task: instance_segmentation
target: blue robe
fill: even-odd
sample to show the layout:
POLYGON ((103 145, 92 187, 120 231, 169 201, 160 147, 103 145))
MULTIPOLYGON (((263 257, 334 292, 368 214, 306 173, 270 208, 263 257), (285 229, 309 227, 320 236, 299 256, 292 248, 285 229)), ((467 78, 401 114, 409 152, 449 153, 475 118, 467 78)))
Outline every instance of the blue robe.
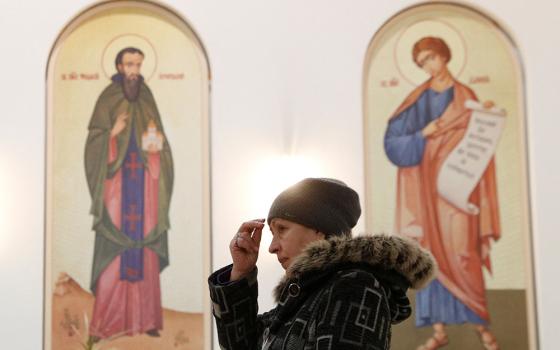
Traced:
POLYGON ((398 167, 407 167, 419 165, 423 156, 426 141, 421 131, 432 121, 439 118, 453 99, 454 95, 454 91, 452 87, 440 93, 430 89, 426 89, 421 95, 416 102, 398 115, 391 119, 385 134, 384 145, 386 154, 391 162, 398 167))
MULTIPOLYGON (((142 241, 144 232, 144 166, 142 162, 141 151, 138 147, 135 137, 130 137, 128 146, 122 168, 122 205, 121 230, 126 236, 135 241, 142 241)), ((121 280, 126 280, 132 282, 143 280, 143 248, 128 248, 121 255, 121 266, 120 270, 121 280)), ((135 126, 133 121, 132 130, 132 134, 135 135, 135 126)))

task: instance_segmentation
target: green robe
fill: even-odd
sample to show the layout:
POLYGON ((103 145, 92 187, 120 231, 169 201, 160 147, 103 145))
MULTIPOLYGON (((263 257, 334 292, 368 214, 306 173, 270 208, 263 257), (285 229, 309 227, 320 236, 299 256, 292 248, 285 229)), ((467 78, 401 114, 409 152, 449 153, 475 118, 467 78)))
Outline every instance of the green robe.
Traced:
MULTIPOLYGON (((144 82, 141 83, 139 94, 135 102, 126 99, 120 82, 113 82, 101 94, 96 104, 88 127, 89 131, 85 151, 85 170, 92 202, 90 213, 94 216, 93 229, 96 233, 91 283, 90 288, 95 293, 96 282, 100 275, 113 259, 125 250, 131 248, 148 247, 159 256, 161 272, 169 263, 167 235, 167 231, 170 227, 169 218, 169 207, 173 184, 173 163, 170 148, 153 95, 144 82), (141 145, 142 133, 146 130, 149 120, 154 120, 158 129, 164 136, 163 148, 160 152, 160 172, 158 190, 158 210, 157 223, 154 229, 141 241, 134 241, 115 227, 104 204, 104 180, 113 177, 123 164, 130 137, 136 137, 136 145, 141 145), (125 111, 129 113, 125 130, 117 135, 118 154, 116 160, 108 164, 108 153, 110 134, 118 115, 125 111), (131 135, 133 121, 135 125, 135 134, 131 135)), ((147 154, 142 151, 142 163, 147 167, 147 154)))

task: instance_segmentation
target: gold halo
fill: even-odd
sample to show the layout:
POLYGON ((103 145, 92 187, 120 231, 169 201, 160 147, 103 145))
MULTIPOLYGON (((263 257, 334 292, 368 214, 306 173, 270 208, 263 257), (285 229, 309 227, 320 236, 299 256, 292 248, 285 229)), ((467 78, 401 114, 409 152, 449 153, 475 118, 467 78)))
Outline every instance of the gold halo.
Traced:
POLYGON ((459 78, 465 67, 466 63, 467 49, 465 40, 458 30, 448 23, 440 20, 432 20, 424 20, 413 23, 402 31, 394 47, 394 59, 398 70, 403 79, 414 86, 418 86, 429 78, 428 74, 417 66, 412 57, 412 50, 415 43, 422 38, 428 36, 437 37, 443 39, 449 47, 451 54, 451 59, 447 65, 449 70, 455 78, 459 78))
POLYGON ((155 48, 148 39, 141 35, 133 33, 125 33, 117 36, 110 40, 105 47, 102 54, 102 68, 105 75, 109 80, 113 74, 117 73, 115 65, 115 59, 119 51, 127 47, 134 47, 140 49, 144 54, 141 71, 145 73, 143 75, 145 80, 149 81, 154 74, 157 66, 157 56, 155 48))

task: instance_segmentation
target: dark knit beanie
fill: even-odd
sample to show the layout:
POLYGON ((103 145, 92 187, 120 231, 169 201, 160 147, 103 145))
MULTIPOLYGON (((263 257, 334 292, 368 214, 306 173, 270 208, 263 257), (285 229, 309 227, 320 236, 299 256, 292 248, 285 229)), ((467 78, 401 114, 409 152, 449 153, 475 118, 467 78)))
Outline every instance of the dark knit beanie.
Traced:
POLYGON ((358 194, 344 183, 336 179, 320 178, 307 178, 290 187, 278 195, 272 204, 267 219, 268 224, 275 218, 281 218, 318 230, 327 236, 348 234, 356 224, 361 212, 358 194))

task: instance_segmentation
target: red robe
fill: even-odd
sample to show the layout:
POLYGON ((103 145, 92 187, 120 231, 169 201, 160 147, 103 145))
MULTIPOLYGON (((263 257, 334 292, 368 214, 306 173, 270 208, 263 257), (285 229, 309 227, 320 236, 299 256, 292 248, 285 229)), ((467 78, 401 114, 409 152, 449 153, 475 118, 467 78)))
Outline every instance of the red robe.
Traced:
MULTIPOLYGON (((97 281, 95 305, 90 328, 90 334, 101 338, 105 338, 116 335, 132 335, 142 333, 151 330, 161 330, 163 325, 159 274, 160 268, 158 255, 145 246, 144 251, 144 277, 142 281, 131 282, 120 279, 120 273, 121 255, 116 256, 101 274, 97 281)), ((148 154, 148 166, 145 173, 144 184, 144 237, 153 230, 157 222, 158 204, 158 187, 160 167, 160 154, 148 154)), ((121 229, 122 170, 120 170, 110 179, 106 179, 104 185, 104 202, 112 222, 117 228, 121 229)), ((118 154, 116 138, 111 138, 109 146, 108 163, 114 162, 118 154)))
MULTIPOLYGON (((477 215, 470 215, 453 206, 437 193, 436 181, 440 168, 447 157, 464 136, 472 113, 464 105, 468 99, 477 100, 473 90, 455 80, 454 85, 454 98, 439 119, 439 129, 427 139, 421 164, 410 167, 399 167, 397 175, 396 232, 419 240, 420 244, 432 252, 439 266, 438 280, 457 298, 484 320, 489 320, 482 265, 491 271, 489 255, 491 240, 498 240, 500 236, 500 229, 494 159, 492 159, 470 197, 470 202, 478 206, 481 212, 477 215)), ((431 84, 427 81, 412 92, 393 115, 393 119, 413 104, 431 84)))

